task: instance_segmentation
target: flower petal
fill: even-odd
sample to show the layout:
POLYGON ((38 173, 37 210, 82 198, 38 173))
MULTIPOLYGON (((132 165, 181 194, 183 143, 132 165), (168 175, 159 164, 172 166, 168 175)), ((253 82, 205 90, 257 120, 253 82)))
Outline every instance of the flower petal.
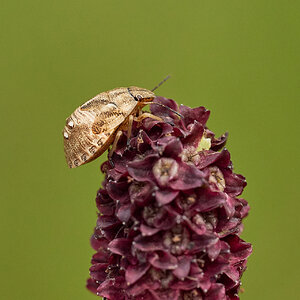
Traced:
POLYGON ((195 204, 192 208, 200 212, 209 211, 221 206, 226 202, 226 196, 225 194, 220 192, 212 191, 211 190, 206 188, 202 188, 197 190, 197 196, 198 196, 195 204))
POLYGON ((123 182, 125 181, 119 182, 109 181, 107 184, 107 190, 110 197, 116 201, 119 201, 123 203, 127 202, 129 200, 128 187, 128 182, 123 182))
POLYGON ((129 265, 125 273, 125 277, 127 284, 132 284, 138 280, 147 272, 150 267, 151 266, 147 263, 143 263, 145 264, 137 265, 129 265))
POLYGON ((93 280, 98 281, 103 281, 105 280, 107 275, 106 270, 109 265, 108 263, 97 263, 99 264, 95 264, 90 267, 90 275, 93 280))
POLYGON ((137 237, 133 243, 134 247, 142 251, 149 252, 150 250, 150 252, 158 250, 164 250, 164 248, 160 234, 156 234, 156 235, 148 237, 149 236, 144 237, 140 235, 140 236, 137 237))
POLYGON ((178 267, 178 263, 176 257, 165 251, 161 251, 159 252, 155 252, 149 257, 149 261, 152 266, 158 269, 169 270, 173 270, 177 268, 178 267))
POLYGON ((198 187, 201 187, 204 183, 204 174, 194 166, 189 165, 182 162, 179 166, 177 174, 177 179, 173 180, 169 183, 170 187, 175 190, 186 190, 198 187))
POLYGON ((163 189, 165 190, 160 189, 155 192, 156 199, 159 204, 161 205, 165 205, 171 202, 176 198, 179 193, 179 191, 175 191, 170 189, 163 189))
POLYGON ((130 252, 132 241, 129 240, 125 238, 116 238, 108 244, 108 247, 111 252, 122 256, 126 256, 130 252))
POLYGON ((197 120, 201 125, 205 125, 209 117, 210 113, 211 112, 204 107, 200 107, 192 109, 192 108, 182 105, 180 105, 179 109, 180 113, 184 116, 183 121, 186 127, 190 124, 194 122, 194 120, 197 120))
POLYGON ((151 236, 155 234, 159 231, 161 230, 158 228, 153 228, 148 226, 144 224, 141 224, 140 229, 141 232, 143 236, 151 236))
POLYGON ((173 272, 174 275, 181 280, 182 280, 187 276, 188 276, 190 269, 191 261, 192 257, 184 255, 177 258, 178 262, 178 266, 177 267, 173 272))
POLYGON ((124 223, 128 222, 132 215, 132 207, 131 203, 127 203, 129 204, 123 204, 119 205, 118 209, 116 211, 116 215, 121 222, 124 223))
POLYGON ((184 148, 189 147, 193 147, 197 148, 203 136, 204 130, 204 128, 202 124, 196 121, 189 126, 189 132, 182 140, 183 145, 184 143, 184 148))
POLYGON ((218 242, 218 237, 212 234, 207 234, 201 235, 193 234, 191 240, 189 253, 198 253, 204 250, 206 251, 207 247, 208 247, 218 242))
POLYGON ((150 182, 154 180, 154 177, 152 171, 153 164, 157 161, 159 155, 155 154, 151 154, 153 155, 149 155, 142 159, 133 161, 128 163, 128 171, 129 173, 135 180, 144 182, 145 181, 150 181, 150 182))
POLYGON ((151 197, 153 192, 153 186, 151 183, 147 182, 138 182, 134 181, 129 187, 129 191, 130 199, 131 202, 140 206, 143 206, 148 203, 148 199, 149 201, 151 197))
POLYGON ((222 174, 223 173, 226 184, 225 192, 232 196, 237 196, 241 194, 245 186, 247 185, 245 177, 241 175, 233 173, 231 170, 223 170, 222 174))
POLYGON ((97 293, 97 289, 99 285, 99 284, 96 283, 96 281, 90 278, 87 281, 86 287, 93 293, 95 294, 97 293))
POLYGON ((225 288, 222 284, 218 283, 213 283, 211 287, 206 295, 205 300, 226 300, 225 289, 225 288))

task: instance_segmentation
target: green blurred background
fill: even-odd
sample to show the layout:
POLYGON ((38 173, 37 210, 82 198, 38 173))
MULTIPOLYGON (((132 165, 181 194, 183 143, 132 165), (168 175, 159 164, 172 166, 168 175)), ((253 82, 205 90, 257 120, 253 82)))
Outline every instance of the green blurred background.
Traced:
POLYGON ((84 288, 93 251, 88 242, 96 221, 95 195, 103 178, 99 170, 100 163, 105 157, 77 169, 69 170, 65 162, 61 133, 66 118, 79 105, 98 93, 115 87, 135 85, 151 89, 169 73, 173 77, 156 92, 192 107, 203 105, 212 110, 208 126, 219 135, 226 131, 230 134, 227 146, 231 153, 236 171, 245 175, 249 183, 244 195, 251 205, 251 212, 245 223, 243 238, 253 244, 254 250, 243 278, 244 291, 240 299, 298 299, 299 271, 299 163, 299 67, 300 1, 253 0, 185 1, 138 1, 62 0, 44 1, 32 0, 22 1, 2 1, 0 6, 1 70, 0 80, 1 110, 1 185, 0 232, 1 236, 0 299, 14 300, 59 299, 98 299, 84 288))

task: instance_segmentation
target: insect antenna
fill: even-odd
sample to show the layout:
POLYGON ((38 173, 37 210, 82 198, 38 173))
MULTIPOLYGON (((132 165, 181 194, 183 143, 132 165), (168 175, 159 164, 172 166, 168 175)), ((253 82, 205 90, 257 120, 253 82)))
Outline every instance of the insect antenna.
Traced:
POLYGON ((164 82, 170 78, 170 75, 167 76, 167 77, 163 79, 160 83, 151 90, 153 92, 154 91, 161 86, 164 82))
MULTIPOLYGON (((181 114, 167 106, 160 103, 154 102, 149 102, 146 104, 154 104, 159 105, 166 108, 167 109, 171 111, 181 118, 183 118, 183 116, 181 114)), ((165 78, 156 86, 151 90, 152 92, 156 90, 158 88, 166 81, 172 76, 169 75, 167 76, 165 77, 167 78, 165 78)))
POLYGON ((182 115, 178 112, 163 104, 156 102, 145 102, 145 104, 153 104, 161 106, 171 111, 175 114, 181 118, 184 118, 183 115, 182 115))

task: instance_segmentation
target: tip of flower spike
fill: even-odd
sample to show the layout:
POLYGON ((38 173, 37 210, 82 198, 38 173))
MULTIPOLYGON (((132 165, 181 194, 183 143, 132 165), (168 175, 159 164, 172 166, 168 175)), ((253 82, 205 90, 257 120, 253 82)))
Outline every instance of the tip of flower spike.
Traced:
POLYGON ((140 123, 134 122, 129 147, 125 140, 118 143, 116 151, 112 157, 113 165, 107 165, 103 187, 98 193, 96 201, 99 212, 97 224, 92 242, 97 252, 92 261, 93 265, 90 274, 90 290, 111 300, 134 298, 140 299, 154 297, 161 299, 184 297, 205 297, 209 299, 220 299, 238 294, 242 275, 246 268, 246 261, 251 252, 250 245, 239 238, 242 220, 247 214, 249 207, 245 200, 236 197, 242 193, 245 186, 245 177, 234 173, 228 150, 221 150, 225 145, 227 134, 218 138, 205 126, 210 113, 203 107, 193 109, 177 103, 170 99, 159 97, 154 100, 180 113, 185 118, 179 119, 172 111, 157 105, 150 105, 151 113, 160 117, 163 121, 147 118, 140 123))

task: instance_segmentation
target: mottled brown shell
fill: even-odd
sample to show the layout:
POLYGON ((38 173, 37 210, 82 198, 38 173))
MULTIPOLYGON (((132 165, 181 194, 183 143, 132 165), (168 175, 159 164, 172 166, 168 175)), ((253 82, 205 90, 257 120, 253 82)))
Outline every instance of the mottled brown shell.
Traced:
POLYGON ((129 115, 134 114, 141 105, 138 104, 147 98, 148 101, 155 97, 154 93, 146 89, 135 87, 128 88, 122 87, 105 92, 99 94, 82 105, 75 110, 70 117, 66 119, 66 125, 63 130, 64 142, 64 149, 67 163, 70 168, 74 168, 93 160, 106 151, 113 141, 117 130, 127 120, 129 115))

